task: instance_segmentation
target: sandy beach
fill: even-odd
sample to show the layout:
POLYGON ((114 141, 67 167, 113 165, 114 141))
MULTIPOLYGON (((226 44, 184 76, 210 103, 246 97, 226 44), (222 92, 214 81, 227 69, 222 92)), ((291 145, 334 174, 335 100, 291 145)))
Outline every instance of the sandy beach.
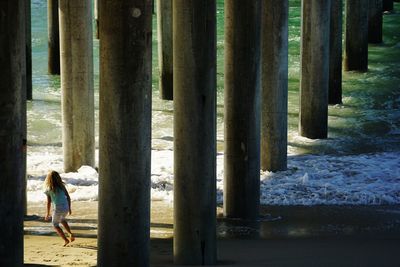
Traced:
MULTIPOLYGON (((227 266, 400 266, 400 206, 396 206, 296 206, 275 206, 263 207, 261 219, 259 223, 249 223, 225 219, 219 216, 218 221, 218 265, 227 266)), ((73 213, 68 219, 73 231, 76 235, 76 240, 64 248, 63 242, 54 232, 50 223, 43 220, 44 205, 34 204, 29 205, 28 215, 25 221, 25 266, 96 266, 97 254, 97 202, 74 202, 73 213)), ((173 233, 172 216, 172 204, 160 201, 152 201, 151 235, 151 266, 173 266, 172 237, 173 233)))
MULTIPOLYGON (((51 222, 44 221, 45 203, 30 203, 28 206, 28 215, 25 219, 24 230, 25 230, 24 259, 26 265, 31 266, 96 266, 97 254, 97 214, 98 202, 76 202, 72 203, 72 215, 68 217, 68 222, 77 239, 66 247, 63 247, 63 240, 56 235, 52 227, 51 222)), ((157 201, 152 203, 152 218, 151 237, 161 239, 172 238, 172 204, 157 201)))
POLYGON ((62 247, 61 238, 54 236, 25 235, 24 241, 25 243, 24 247, 25 249, 24 260, 26 266, 96 266, 97 254, 97 242, 95 238, 79 238, 73 243, 67 247, 62 247))
MULTIPOLYGON (((289 16, 288 125, 288 170, 280 172, 262 172, 260 176, 261 202, 262 206, 260 222, 253 223, 226 219, 221 216, 221 207, 217 209, 218 266, 372 266, 400 267, 400 93, 400 50, 399 33, 400 3, 395 3, 396 12, 384 14, 384 43, 376 45, 369 45, 368 73, 343 72, 343 104, 328 106, 329 138, 316 140, 301 137, 298 133, 301 34, 301 0, 291 0, 289 16)), ((77 239, 66 247, 62 239, 57 236, 50 222, 44 221, 45 207, 43 189, 43 183, 47 170, 54 169, 63 172, 64 167, 62 132, 62 95, 60 76, 48 75, 48 41, 47 2, 43 0, 32 0, 32 36, 33 100, 27 102, 28 147, 27 152, 28 186, 28 214, 25 218, 24 229, 24 266, 97 266, 98 192, 99 177, 94 168, 62 175, 72 198, 72 215, 67 218, 77 239)), ((173 121, 174 107, 172 101, 160 100, 158 88, 157 46, 158 36, 154 22, 153 61, 151 186, 152 190, 151 229, 151 266, 173 266, 173 199, 174 177, 173 160, 174 136, 173 121)), ((217 205, 223 202, 225 127, 224 112, 225 100, 224 96, 225 14, 223 1, 217 1, 216 53, 217 57, 216 93, 217 185, 217 205)), ((94 39, 94 79, 96 145, 98 149, 99 123, 99 41, 94 39)), ((95 153, 98 160, 99 149, 95 153)))

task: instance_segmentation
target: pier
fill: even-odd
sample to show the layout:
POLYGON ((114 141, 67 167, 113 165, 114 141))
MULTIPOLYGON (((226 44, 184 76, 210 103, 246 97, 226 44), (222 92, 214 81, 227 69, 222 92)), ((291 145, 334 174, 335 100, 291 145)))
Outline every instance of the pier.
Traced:
MULTIPOLYGON (((287 170, 288 152, 288 124, 289 20, 289 0, 248 1, 224 0, 224 102, 223 106, 224 138, 224 199, 218 218, 216 199, 217 118, 217 37, 216 0, 157 0, 157 14, 153 15, 154 6, 152 0, 99 0, 94 2, 87 0, 48 0, 48 74, 60 74, 62 95, 62 146, 65 172, 76 172, 83 164, 99 169, 98 266, 151 266, 154 250, 150 243, 152 108, 152 76, 158 75, 160 98, 173 102, 174 182, 173 251, 169 253, 175 264, 216 265, 221 262, 218 252, 218 227, 224 220, 250 223, 260 221, 260 171, 278 172, 287 170), (95 167, 95 110, 93 40, 99 37, 99 164, 95 167), (152 22, 154 15, 158 20, 158 38, 159 73, 152 73, 153 48, 152 41, 154 36, 152 22), (93 22, 98 33, 93 33, 93 22)), ((393 2, 370 0, 367 6, 364 0, 303 0, 301 9, 300 92, 298 135, 311 140, 323 140, 329 137, 328 105, 341 105, 342 99, 343 71, 368 72, 368 43, 383 44, 382 12, 393 12, 393 2)), ((5 227, 0 235, 0 266, 23 266, 23 218, 26 206, 27 101, 32 100, 32 69, 29 1, 5 0, 0 3, 0 160, 0 221, 5 227)))

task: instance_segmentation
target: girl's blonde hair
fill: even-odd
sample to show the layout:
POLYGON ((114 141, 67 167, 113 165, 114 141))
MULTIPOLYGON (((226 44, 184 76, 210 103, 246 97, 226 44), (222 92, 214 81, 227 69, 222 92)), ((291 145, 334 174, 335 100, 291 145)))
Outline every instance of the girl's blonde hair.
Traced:
POLYGON ((65 187, 65 185, 60 176, 58 172, 54 171, 50 171, 47 176, 44 183, 46 188, 52 191, 54 191, 58 188, 60 189, 64 189, 65 187))

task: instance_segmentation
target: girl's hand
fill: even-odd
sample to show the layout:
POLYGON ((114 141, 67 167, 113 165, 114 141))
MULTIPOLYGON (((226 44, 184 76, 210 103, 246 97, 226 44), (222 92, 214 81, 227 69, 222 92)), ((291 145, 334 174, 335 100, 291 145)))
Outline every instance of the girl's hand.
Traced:
POLYGON ((45 221, 49 221, 50 219, 50 215, 48 214, 46 214, 45 219, 44 217, 45 221))

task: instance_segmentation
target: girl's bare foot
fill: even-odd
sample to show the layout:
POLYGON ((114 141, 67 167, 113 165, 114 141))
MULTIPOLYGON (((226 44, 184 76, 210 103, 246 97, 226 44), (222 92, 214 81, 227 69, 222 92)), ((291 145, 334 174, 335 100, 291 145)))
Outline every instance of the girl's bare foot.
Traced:
POLYGON ((66 239, 64 245, 63 246, 65 247, 71 242, 67 239, 66 239))
POLYGON ((76 239, 75 238, 73 234, 70 234, 70 242, 72 242, 76 239))

